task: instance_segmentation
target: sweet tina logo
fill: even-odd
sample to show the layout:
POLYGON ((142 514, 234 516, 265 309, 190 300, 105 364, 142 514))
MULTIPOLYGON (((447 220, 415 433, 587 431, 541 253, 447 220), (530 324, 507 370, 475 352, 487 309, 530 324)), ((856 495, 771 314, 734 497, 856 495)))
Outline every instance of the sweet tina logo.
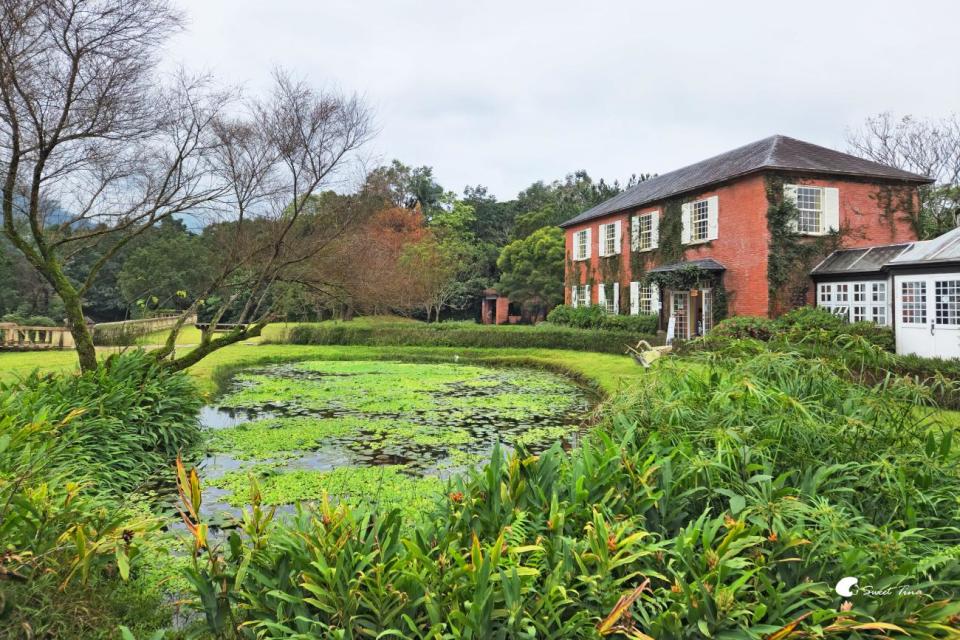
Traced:
POLYGON ((844 577, 836 583, 835 590, 837 594, 843 597, 852 597, 857 591, 858 578, 854 577, 844 577))
POLYGON ((835 591, 840 597, 849 598, 855 596, 878 597, 882 597, 895 595, 900 596, 923 595, 922 591, 914 587, 902 586, 888 586, 882 587, 871 585, 860 586, 858 577, 847 576, 839 580, 835 586, 835 591))

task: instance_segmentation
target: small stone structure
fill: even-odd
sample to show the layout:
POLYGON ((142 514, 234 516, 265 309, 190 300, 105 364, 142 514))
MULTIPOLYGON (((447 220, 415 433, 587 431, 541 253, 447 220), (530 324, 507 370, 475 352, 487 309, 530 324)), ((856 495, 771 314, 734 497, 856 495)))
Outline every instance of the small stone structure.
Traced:
POLYGON ((71 349, 75 347, 74 339, 69 329, 62 327, 34 326, 21 326, 14 323, 0 323, 0 349, 15 350, 71 349))

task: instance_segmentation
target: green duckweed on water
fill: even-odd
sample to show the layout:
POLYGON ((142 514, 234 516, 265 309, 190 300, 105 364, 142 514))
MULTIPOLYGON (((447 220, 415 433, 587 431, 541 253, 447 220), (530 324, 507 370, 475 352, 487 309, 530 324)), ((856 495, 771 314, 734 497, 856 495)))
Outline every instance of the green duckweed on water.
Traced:
POLYGON ((538 450, 558 441, 574 443, 590 405, 584 393, 570 381, 553 373, 522 369, 495 369, 469 365, 360 361, 314 361, 270 366, 237 374, 230 390, 218 403, 219 411, 230 416, 227 427, 210 429, 209 448, 212 455, 204 469, 209 484, 221 490, 220 502, 237 507, 248 499, 250 473, 258 477, 264 503, 279 505, 320 498, 325 490, 334 500, 376 501, 383 506, 419 510, 430 504, 448 476, 486 461, 495 443, 538 450), (248 418, 237 425, 237 413, 248 418))

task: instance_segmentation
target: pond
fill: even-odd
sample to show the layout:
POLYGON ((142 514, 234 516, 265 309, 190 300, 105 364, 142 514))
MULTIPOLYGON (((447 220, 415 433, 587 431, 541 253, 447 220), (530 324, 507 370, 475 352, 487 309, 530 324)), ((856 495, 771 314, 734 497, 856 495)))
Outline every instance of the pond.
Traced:
POLYGON ((297 501, 318 500, 326 493, 335 501, 370 502, 411 513, 425 508, 451 475, 487 461, 497 441, 507 451, 520 444, 535 452, 558 442, 574 447, 591 405, 588 394, 563 376, 535 370, 512 368, 501 369, 451 363, 422 364, 375 361, 310 361, 264 367, 239 373, 216 405, 205 407, 200 418, 210 434, 209 454, 200 467, 206 485, 204 512, 209 516, 233 514, 249 500, 249 474, 257 476, 264 504, 291 505, 297 501))

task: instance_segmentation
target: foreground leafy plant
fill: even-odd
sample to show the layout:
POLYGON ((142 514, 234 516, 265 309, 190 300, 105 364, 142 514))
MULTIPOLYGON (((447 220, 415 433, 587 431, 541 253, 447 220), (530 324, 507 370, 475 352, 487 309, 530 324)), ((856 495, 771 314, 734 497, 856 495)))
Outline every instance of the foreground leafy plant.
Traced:
POLYGON ((520 450, 507 458, 497 449, 487 466, 453 482, 432 512, 404 523, 399 513, 321 501, 318 508, 300 508, 290 520, 245 534, 219 559, 228 578, 197 586, 198 594, 223 589, 219 601, 201 597, 199 606, 227 602, 238 625, 207 629, 226 637, 589 638, 606 633, 638 638, 958 637, 960 568, 960 456, 948 429, 933 421, 929 389, 892 375, 870 388, 851 381, 843 364, 736 342, 729 347, 672 364, 664 361, 647 383, 619 396, 607 421, 578 449, 566 454, 558 445, 537 456, 520 450), (893 589, 891 596, 840 598, 832 587, 843 576, 857 576, 863 585, 893 589))

